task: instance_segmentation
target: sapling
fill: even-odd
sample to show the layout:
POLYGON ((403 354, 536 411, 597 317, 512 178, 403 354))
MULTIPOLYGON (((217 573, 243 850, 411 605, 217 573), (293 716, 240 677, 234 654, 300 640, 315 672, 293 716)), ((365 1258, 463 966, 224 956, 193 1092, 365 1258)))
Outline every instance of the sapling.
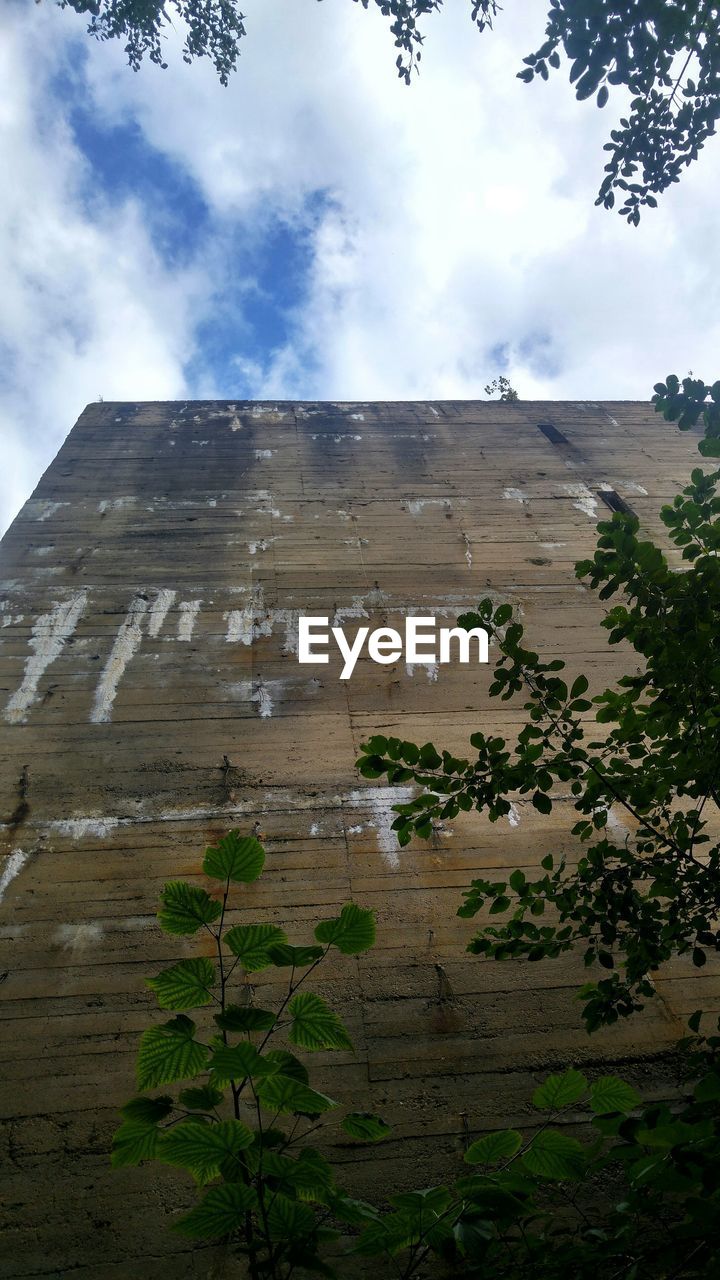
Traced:
MULTIPOLYGON (((291 945, 283 929, 272 923, 228 924, 233 887, 258 880, 266 858, 259 840, 232 831, 205 852, 201 871, 219 886, 215 896, 201 886, 175 880, 164 886, 158 919, 164 932, 177 937, 206 936, 208 953, 179 961, 148 980, 160 1007, 175 1016, 142 1034, 137 1062, 137 1083, 142 1094, 122 1107, 123 1122, 113 1138, 112 1164, 118 1168, 152 1158, 189 1170, 202 1190, 198 1204, 173 1224, 176 1230, 196 1240, 227 1238, 246 1256, 251 1280, 286 1278, 297 1267, 333 1274, 320 1257, 320 1247, 339 1234, 325 1224, 331 1212, 342 1213, 346 1197, 336 1185, 328 1160, 306 1141, 337 1103, 310 1086, 308 1071, 293 1051, 352 1050, 352 1043, 343 1022, 321 997, 307 989, 308 981, 332 950, 348 956, 369 950, 375 939, 374 913, 348 902, 337 917, 319 923, 311 945, 291 945), (247 994, 246 976, 271 968, 288 975, 274 1008, 260 1007, 247 994), (202 1028, 188 1016, 187 1010, 209 1011, 202 1028), (147 1092, 186 1081, 174 1095, 147 1092)), ((364 1143, 382 1140, 390 1130, 383 1120, 369 1113, 350 1112, 340 1121, 345 1134, 364 1143)))

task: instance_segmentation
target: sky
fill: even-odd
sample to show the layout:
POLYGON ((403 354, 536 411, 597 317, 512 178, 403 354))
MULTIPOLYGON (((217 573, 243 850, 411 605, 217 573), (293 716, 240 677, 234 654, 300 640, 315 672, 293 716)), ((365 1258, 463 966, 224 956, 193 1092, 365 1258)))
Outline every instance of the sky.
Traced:
POLYGON ((575 100, 564 68, 546 83, 523 84, 515 78, 523 57, 541 42, 546 8, 535 0, 514 0, 482 36, 472 28, 468 4, 449 0, 445 10, 426 20, 422 72, 408 88, 397 77, 387 19, 348 0, 245 0, 246 36, 237 72, 223 89, 207 59, 184 65, 181 32, 169 30, 165 71, 149 63, 133 74, 117 41, 100 44, 86 35, 84 19, 48 0, 5 0, 0 9, 0 264, 0 431, 4 447, 0 481, 0 528, 5 528, 35 486, 82 409, 91 401, 202 398, 348 400, 481 398, 490 379, 505 373, 524 399, 649 399, 653 383, 671 371, 715 380, 720 374, 720 245, 716 212, 720 190, 720 140, 710 142, 699 160, 636 229, 593 203, 602 177, 603 145, 623 108, 612 96, 605 110, 575 100))

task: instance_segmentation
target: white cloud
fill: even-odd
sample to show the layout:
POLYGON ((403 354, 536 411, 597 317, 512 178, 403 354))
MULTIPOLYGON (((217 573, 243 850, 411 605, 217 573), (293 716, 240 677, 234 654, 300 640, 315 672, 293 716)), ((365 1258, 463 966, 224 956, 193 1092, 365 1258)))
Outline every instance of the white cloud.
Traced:
POLYGON ((5 175, 0 203, 0 255, 4 264, 0 324, 3 370, 0 385, 0 423, 6 464, 0 472, 0 523, 4 526, 29 494, 81 410, 92 399, 174 398, 184 393, 183 364, 193 344, 189 301, 202 287, 194 273, 170 274, 155 252, 136 201, 112 204, 97 189, 87 198, 92 179, 68 129, 61 106, 48 89, 49 78, 61 62, 63 42, 52 43, 52 32, 65 30, 54 14, 34 12, 27 21, 11 10, 4 15, 0 60, 3 100, 0 117, 0 168, 5 175))
POLYGON ((524 86, 514 76, 522 58, 542 37, 543 9, 526 1, 498 17, 495 33, 474 34, 465 9, 451 5, 430 21, 422 73, 409 90, 393 77, 393 47, 381 14, 347 3, 290 5, 286 0, 257 0, 247 7, 249 33, 238 73, 227 93, 214 83, 211 71, 173 67, 161 85, 151 76, 128 77, 118 55, 108 76, 106 60, 93 56, 91 80, 99 108, 115 116, 132 113, 152 143, 192 172, 215 210, 255 220, 267 209, 298 215, 309 192, 323 187, 336 201, 317 228, 310 296, 299 301, 293 338, 255 383, 256 394, 363 397, 477 396, 496 369, 489 352, 499 344, 508 344, 509 371, 525 396, 647 396, 652 381, 671 367, 711 368, 719 337, 714 292, 700 282, 717 277, 720 250, 713 228, 720 148, 712 149, 637 230, 593 204, 602 174, 603 144, 620 108, 576 103, 562 73, 545 85, 524 86), (540 339, 549 357, 543 364, 526 353, 540 339))
MULTIPOLYGON (((292 306, 290 339, 263 361, 238 329, 237 374, 257 395, 348 399, 477 396, 495 373, 507 371, 524 397, 646 398, 654 379, 671 369, 717 375, 719 243, 715 230, 720 144, 711 142, 700 161, 636 230, 593 204, 602 174, 603 146, 619 108, 576 104, 563 72, 545 85, 525 86, 514 78, 521 59, 542 37, 543 7, 525 0, 498 17, 495 33, 474 34, 466 7, 452 4, 428 21, 422 73, 408 89, 394 77, 392 41, 382 15, 345 0, 246 0, 248 34, 237 75, 224 91, 209 65, 182 65, 177 36, 168 72, 149 66, 133 76, 119 47, 88 45, 85 92, 101 120, 136 123, 147 141, 195 180, 214 217, 215 235, 190 273, 174 276, 156 255, 140 201, 115 210, 101 197, 89 207, 78 193, 82 162, 62 121, 62 103, 50 96, 48 74, 83 22, 42 9, 16 17, 3 92, 16 117, 7 130, 19 180, 3 198, 9 208, 2 243, 23 241, 4 308, 18 363, 8 414, 22 424, 38 422, 41 439, 24 444, 15 492, 19 496, 81 404, 99 394, 135 398, 183 395, 183 365, 193 350, 192 315, 207 317, 227 248, 226 230, 242 225, 251 243, 269 217, 283 216, 309 229, 313 253, 308 289, 292 306), (39 71, 32 59, 41 21, 54 35, 39 71), (308 198, 320 189, 329 197, 319 218, 308 211, 308 198), (38 84, 45 100, 39 121, 35 96, 38 84)), ((203 394, 239 394, 199 374, 203 394)))

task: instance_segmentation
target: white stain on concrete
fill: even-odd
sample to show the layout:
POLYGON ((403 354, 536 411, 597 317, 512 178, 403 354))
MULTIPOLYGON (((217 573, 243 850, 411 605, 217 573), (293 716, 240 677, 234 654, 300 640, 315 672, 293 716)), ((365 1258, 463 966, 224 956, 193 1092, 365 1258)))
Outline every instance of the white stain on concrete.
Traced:
POLYGON ((231 417, 229 425, 232 433, 243 430, 243 425, 236 414, 231 417))
POLYGON ((6 858, 0 878, 0 902, 11 882, 15 879, 29 859, 29 853, 18 849, 14 851, 6 858))
POLYGON ((272 615, 265 605, 263 588, 258 584, 254 589, 251 600, 241 609, 228 611, 223 616, 227 623, 226 642, 248 645, 259 638, 272 635, 272 615))
POLYGON ((429 407, 430 411, 434 416, 437 420, 440 416, 440 415, 439 411, 435 409, 431 404, 429 407))
POLYGON ((54 515, 63 507, 68 506, 69 502, 63 502, 43 500, 37 500, 33 503, 29 503, 30 513, 34 513, 36 521, 43 522, 49 519, 54 515))
POLYGON ((299 643, 298 628, 299 610, 287 609, 274 610, 271 619, 271 626, 277 623, 285 628, 285 637, 283 647, 284 652, 297 656, 299 643))
POLYGON ((180 601, 178 608, 179 612, 178 619, 177 637, 179 641, 188 642, 192 639, 193 632, 196 621, 202 602, 200 599, 189 601, 180 601))
POLYGON ((396 834, 392 829, 392 824, 397 815, 393 810, 393 805, 409 803, 414 797, 415 792, 413 786, 400 786, 396 787, 371 787, 350 792, 347 803, 353 808, 369 808, 371 816, 366 825, 374 830, 377 846, 386 864, 392 869, 397 869, 400 865, 399 849, 396 834))
POLYGON ((119 630, 114 644, 99 681, 90 718, 91 723, 102 723, 110 721, 112 717, 112 709, 119 683, 127 666, 139 648, 142 638, 142 621, 147 612, 147 600, 140 596, 135 596, 132 601, 127 614, 119 630))
POLYGON ((67 601, 55 603, 49 613, 39 616, 32 628, 30 647, 33 652, 26 662, 23 680, 19 688, 9 699, 5 712, 5 718, 11 723, 20 723, 25 720, 28 710, 36 696, 39 682, 46 670, 60 655, 66 642, 73 633, 87 604, 87 591, 80 591, 73 594, 67 601))
POLYGON ((245 609, 228 611, 222 615, 227 624, 226 643, 240 643, 248 646, 252 640, 252 610, 247 607, 245 609))
POLYGON ((636 482, 628 481, 624 484, 630 493, 640 496, 648 496, 648 490, 640 484, 636 482))
POLYGON ((124 820, 114 817, 84 817, 51 821, 48 825, 49 829, 59 835, 78 840, 89 837, 96 837, 102 839, 108 838, 122 825, 127 825, 128 820, 124 820))
POLYGON ((101 925, 97 923, 85 923, 81 924, 62 924, 57 927, 54 934, 54 941, 70 952, 72 959, 78 957, 89 948, 97 944, 102 940, 104 931, 101 925))
POLYGON ((0 627, 5 628, 12 626, 16 626, 22 623, 24 615, 20 614, 13 615, 9 614, 3 616, 0 622, 0 627))
POLYGON ((521 489, 516 487, 508 487, 503 490, 503 499, 514 501, 523 504, 527 503, 528 499, 528 495, 521 489))
POLYGON ((286 415, 288 411, 280 411, 276 405, 263 405, 253 404, 249 410, 250 416, 255 419, 260 419, 272 415, 282 420, 286 415))
POLYGON ((322 440, 326 442, 331 441, 335 443, 340 443, 345 440, 362 441, 362 435, 350 433, 338 433, 331 436, 323 434, 311 434, 312 441, 322 440))
POLYGON ((134 506, 137 500, 134 496, 128 495, 108 500, 101 500, 98 504, 97 509, 100 514, 105 514, 110 511, 119 511, 134 506))
POLYGON ((271 546, 273 542, 277 540, 276 537, 270 537, 266 538, 262 538, 248 542, 248 553, 253 556, 260 552, 265 552, 271 546))
POLYGON ((255 449, 254 451, 255 459, 259 461, 271 459, 276 451, 272 449, 255 449))
POLYGON ((467 534, 464 531, 462 535, 465 546, 465 557, 468 569, 472 569, 473 558, 471 542, 467 534))
POLYGON ((357 413, 352 413, 349 415, 352 420, 356 421, 365 422, 365 415, 359 412, 357 413))
POLYGON ((176 591, 167 589, 161 589, 152 603, 149 612, 148 633, 150 637, 154 638, 158 636, 169 611, 174 603, 176 596, 176 591))
POLYGON ((336 608, 332 622, 332 626, 341 626, 344 620, 365 618, 370 617, 365 607, 365 601, 363 596, 357 595, 352 598, 352 604, 336 608))
POLYGON ((273 700, 267 685, 260 679, 252 696, 252 701, 258 703, 258 713, 261 718, 270 718, 273 713, 273 700))
POLYGON ((249 500, 259 503, 255 508, 260 514, 268 514, 275 519, 281 520, 285 522, 292 522, 295 518, 291 515, 285 515, 281 511, 275 504, 273 496, 268 490, 260 490, 255 493, 248 495, 249 500))
POLYGON ((413 515, 420 515, 426 506, 444 506, 449 509, 451 508, 451 503, 450 499, 444 498, 428 498, 424 499, 416 499, 410 500, 403 504, 408 512, 413 515))
POLYGON ((520 815, 516 806, 512 802, 510 805, 510 809, 507 815, 507 820, 510 826, 514 828, 520 824, 520 815))
POLYGON ((412 678, 414 675, 416 667, 425 671, 427 678, 429 682, 438 682, 439 667, 438 663, 429 662, 427 663, 419 663, 415 664, 405 663, 407 675, 412 678))
POLYGON ((584 484, 567 484, 562 486, 566 494, 576 500, 571 505, 593 520, 597 519, 597 500, 589 488, 584 484))
POLYGON ((557 549, 568 545, 564 542, 543 542, 539 545, 544 549, 557 549))
POLYGON ((612 843, 619 845, 625 846, 630 838, 632 833, 624 821, 620 818, 612 807, 608 810, 607 817, 607 834, 612 843))

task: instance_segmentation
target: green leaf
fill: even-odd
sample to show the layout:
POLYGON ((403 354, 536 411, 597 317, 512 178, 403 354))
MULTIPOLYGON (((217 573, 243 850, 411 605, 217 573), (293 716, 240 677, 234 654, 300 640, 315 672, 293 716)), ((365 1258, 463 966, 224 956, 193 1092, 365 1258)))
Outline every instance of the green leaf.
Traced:
POLYGON ((156 1123, 138 1119, 126 1119, 112 1137, 111 1165, 115 1168, 138 1165, 142 1160, 155 1158, 160 1134, 156 1123))
POLYGON ((254 1074, 259 1066, 262 1071, 261 1059, 254 1045, 244 1040, 239 1044, 233 1046, 227 1045, 221 1045, 214 1049, 208 1065, 213 1074, 213 1083, 219 1085, 227 1084, 231 1081, 240 1081, 254 1074))
POLYGON ((121 1107, 121 1113, 125 1119, 142 1121, 149 1124, 154 1124, 165 1118, 173 1110, 174 1104, 172 1097, 168 1096, 161 1096, 157 1098, 140 1097, 133 1099, 121 1107))
POLYGON ((295 946, 285 943, 278 943, 270 946, 267 950, 268 955, 272 964, 277 967, 287 967, 292 966, 296 968, 304 967, 321 958, 325 950, 319 946, 295 946))
POLYGON ((156 978, 146 980, 146 985, 155 992, 160 1007, 171 1010, 184 1010, 209 1004, 213 998, 211 989, 216 981, 215 965, 206 956, 192 959, 184 960, 160 973, 156 978))
POLYGON ((334 1216, 341 1221, 354 1225, 362 1225, 368 1221, 377 1222, 379 1218, 378 1210, 369 1203, 351 1198, 340 1191, 337 1195, 333 1196, 330 1202, 334 1216))
POLYGON ((202 1201, 189 1213, 174 1224, 174 1229, 191 1238, 198 1239, 211 1239, 229 1234, 245 1227, 245 1214, 257 1206, 257 1195, 253 1188, 240 1183, 228 1183, 212 1187, 205 1195, 202 1201))
POLYGON ((391 1132, 391 1127, 379 1117, 371 1113, 352 1112, 346 1115, 340 1126, 352 1137, 360 1141, 373 1143, 383 1140, 388 1137, 391 1132))
POLYGON ((309 1206, 277 1192, 273 1195, 267 1214, 269 1233, 272 1241, 293 1240, 311 1235, 316 1227, 315 1215, 309 1206))
POLYGON ((492 1164, 512 1158, 519 1150, 522 1144, 522 1137, 520 1133, 514 1130, 509 1129, 490 1133, 473 1143, 465 1153, 464 1158, 465 1162, 472 1165, 483 1164, 492 1164))
POLYGON ((257 1081, 255 1087, 256 1092, 263 1106, 269 1111, 286 1114, 298 1114, 312 1116, 319 1115, 337 1105, 332 1099, 315 1091, 299 1081, 285 1075, 273 1074, 257 1081))
POLYGON ((710 1072, 701 1079, 695 1089, 694 1094, 695 1099, 700 1103, 715 1102, 720 1101, 720 1075, 716 1072, 710 1072))
POLYGON ((169 1129, 162 1137, 158 1147, 158 1156, 165 1163, 189 1169, 199 1183, 204 1183, 215 1177, 226 1160, 232 1160, 242 1151, 252 1145, 254 1138, 252 1131, 238 1120, 231 1119, 216 1123, 209 1123, 199 1118, 191 1118, 169 1129))
POLYGON ((335 945, 343 954, 352 955, 369 950, 375 943, 375 920, 373 911, 362 909, 352 902, 344 905, 339 917, 320 923, 315 930, 315 936, 318 942, 335 945))
POLYGON ((628 1113, 640 1104, 641 1099, 635 1090, 628 1084, 617 1077, 611 1075, 601 1077, 590 1086, 590 1104, 594 1112, 599 1115, 604 1115, 614 1113, 628 1113))
POLYGON ((265 862, 265 851, 255 837, 240 837, 239 830, 231 830, 216 846, 207 848, 203 862, 203 870, 205 874, 221 881, 249 883, 257 880, 261 873, 265 862))
POLYGON ((264 924, 238 925, 224 934, 224 941, 234 955, 238 957, 246 972, 256 972, 268 967, 273 963, 269 954, 269 948, 275 944, 287 942, 286 933, 276 925, 264 924))
POLYGON ((545 815, 550 813, 552 809, 552 802, 549 796, 537 789, 533 794, 532 799, 533 806, 541 813, 545 815))
POLYGON ((417 1191, 401 1192, 390 1196, 391 1203, 398 1208, 409 1212, 423 1214, 428 1211, 437 1214, 444 1213, 449 1207, 453 1199, 452 1194, 446 1186, 436 1186, 417 1191))
POLYGON ((162 909, 158 912, 157 917, 164 931, 174 935, 188 935, 196 933, 204 924, 209 924, 218 918, 222 911, 222 903, 211 896, 203 889, 191 886, 185 882, 176 881, 165 884, 161 897, 162 909))
POLYGON ((442 762, 442 758, 437 752, 433 744, 428 742, 420 748, 420 763, 424 769, 435 770, 441 766, 442 762))
POLYGON ((524 873, 521 870, 517 869, 512 872, 509 878, 510 887, 517 893, 522 893, 526 884, 526 878, 524 873))
POLYGON ((306 992, 299 992, 290 1002, 288 1007, 293 1019, 289 1034, 290 1041, 299 1047, 312 1051, 323 1049, 352 1049, 352 1043, 341 1020, 319 996, 306 992))
POLYGON ((271 1050, 263 1055, 263 1061, 273 1070, 282 1075, 298 1081, 303 1084, 308 1084, 309 1080, 308 1072, 305 1066, 295 1055, 283 1050, 271 1050))
POLYGON ((312 1148, 304 1148, 296 1161, 290 1160, 284 1171, 284 1181, 295 1189, 300 1199, 327 1202, 329 1193, 333 1187, 334 1181, 332 1168, 328 1162, 319 1152, 312 1148))
POLYGON ((529 1172, 544 1178, 554 1180, 574 1180, 580 1177, 584 1169, 585 1155, 582 1145, 576 1140, 554 1130, 547 1129, 539 1132, 522 1158, 522 1162, 529 1172))
POLYGON ((698 1034, 703 1015, 703 1010, 695 1010, 692 1015, 688 1019, 688 1025, 691 1031, 698 1034))
POLYGON ((161 1085, 196 1076, 207 1065, 208 1049, 194 1040, 195 1026, 191 1019, 181 1015, 171 1021, 143 1032, 137 1062, 137 1076, 139 1089, 151 1089, 161 1085))
POLYGON ((250 1006, 228 1005, 224 1012, 216 1015, 214 1020, 221 1029, 232 1032, 265 1031, 271 1030, 276 1021, 276 1016, 272 1011, 250 1006))
POLYGON ((501 894, 501 895, 495 898, 494 899, 489 909, 489 914, 492 915, 503 913, 510 907, 511 903, 510 899, 506 896, 501 894))
POLYGON ((584 1095, 588 1085, 586 1077, 580 1072, 572 1068, 561 1075, 551 1075, 535 1091, 532 1098, 534 1106, 540 1109, 555 1110, 579 1101, 584 1095))
POLYGON ((186 1089, 180 1092, 178 1100, 180 1105, 190 1110, 211 1111, 222 1103, 224 1097, 223 1092, 209 1085, 186 1089))
POLYGON ((720 457, 720 438, 704 437, 698 444, 698 449, 701 454, 706 457, 720 457))
POLYGON ((570 696, 571 699, 578 697, 588 690, 589 684, 587 678, 583 675, 579 675, 571 687, 570 696))

